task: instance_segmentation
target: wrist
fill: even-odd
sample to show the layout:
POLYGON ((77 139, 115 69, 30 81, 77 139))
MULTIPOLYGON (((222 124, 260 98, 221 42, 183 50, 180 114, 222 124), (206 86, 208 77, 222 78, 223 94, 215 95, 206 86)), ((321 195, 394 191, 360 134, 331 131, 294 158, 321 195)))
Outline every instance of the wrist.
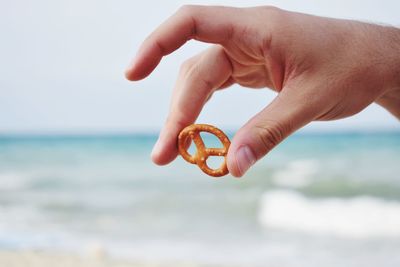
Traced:
POLYGON ((392 52, 393 62, 392 76, 394 81, 393 83, 393 87, 392 87, 395 93, 399 96, 400 92, 400 28, 390 28, 393 32, 392 46, 393 48, 392 52))
POLYGON ((387 71, 385 77, 382 78, 386 80, 384 91, 382 95, 376 100, 376 104, 377 103, 385 108, 400 120, 400 29, 392 27, 385 27, 385 34, 386 38, 384 38, 385 48, 385 62, 387 62, 386 67, 387 71))

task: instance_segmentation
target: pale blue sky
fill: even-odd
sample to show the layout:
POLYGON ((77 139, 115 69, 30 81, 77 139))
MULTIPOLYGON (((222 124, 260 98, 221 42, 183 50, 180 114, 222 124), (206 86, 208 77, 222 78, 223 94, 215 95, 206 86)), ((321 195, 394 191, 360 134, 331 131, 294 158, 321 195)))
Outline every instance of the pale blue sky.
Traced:
MULTIPOLYGON (((271 4, 286 9, 326 16, 355 19, 400 25, 400 1, 300 1, 296 0, 276 1, 143 1, 57 0, 18 0, 8 1, 2 0, 0 11, 0 73, 0 133, 19 132, 54 132, 157 131, 162 125, 168 110, 170 95, 181 62, 209 46, 191 41, 184 48, 165 59, 156 71, 143 82, 131 83, 124 80, 123 72, 142 40, 159 24, 183 4, 215 4, 239 6, 249 6, 271 4)), ((245 90, 237 87, 220 92, 206 106, 198 122, 215 124, 222 128, 236 129, 266 105, 274 97, 274 93, 267 90, 245 90)), ((306 130, 379 129, 400 129, 400 124, 385 111, 376 106, 372 106, 360 114, 352 118, 340 121, 324 123, 313 123, 306 130)))

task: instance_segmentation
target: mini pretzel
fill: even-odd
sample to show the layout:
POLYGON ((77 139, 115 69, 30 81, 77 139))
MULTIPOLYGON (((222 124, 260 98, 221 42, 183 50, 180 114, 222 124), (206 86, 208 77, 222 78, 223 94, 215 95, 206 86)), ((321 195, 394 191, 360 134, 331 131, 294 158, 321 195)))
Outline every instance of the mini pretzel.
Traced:
POLYGON ((219 129, 213 126, 205 124, 193 124, 188 126, 181 131, 178 138, 178 146, 179 152, 184 159, 190 163, 197 164, 202 171, 207 174, 211 176, 218 177, 226 175, 229 171, 228 172, 226 161, 226 157, 230 143, 228 137, 219 129), (220 140, 223 145, 223 148, 207 148, 204 143, 200 135, 200 132, 207 132, 213 134, 220 140), (224 160, 221 166, 217 169, 211 169, 207 164, 207 160, 209 156, 223 156, 224 160), (190 155, 187 151, 187 141, 189 137, 194 143, 197 149, 196 153, 194 155, 190 155))

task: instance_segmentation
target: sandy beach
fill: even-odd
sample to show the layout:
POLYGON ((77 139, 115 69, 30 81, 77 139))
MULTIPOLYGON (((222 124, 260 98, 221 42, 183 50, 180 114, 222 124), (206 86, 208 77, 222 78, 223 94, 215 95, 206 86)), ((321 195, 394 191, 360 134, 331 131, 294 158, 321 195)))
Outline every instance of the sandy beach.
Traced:
POLYGON ((4 251, 0 251, 0 266, 15 267, 89 267, 165 267, 169 266, 180 267, 199 267, 205 265, 200 265, 185 263, 169 263, 135 262, 116 260, 111 259, 107 257, 94 255, 84 256, 64 253, 60 253, 40 251, 10 251, 6 250, 4 251))
POLYGON ((155 266, 157 265, 141 264, 129 262, 116 261, 105 258, 86 257, 77 255, 60 253, 41 252, 31 251, 0 251, 0 266, 19 267, 23 267, 27 266, 34 267, 67 267, 71 266, 78 267, 125 267, 146 267, 155 266))

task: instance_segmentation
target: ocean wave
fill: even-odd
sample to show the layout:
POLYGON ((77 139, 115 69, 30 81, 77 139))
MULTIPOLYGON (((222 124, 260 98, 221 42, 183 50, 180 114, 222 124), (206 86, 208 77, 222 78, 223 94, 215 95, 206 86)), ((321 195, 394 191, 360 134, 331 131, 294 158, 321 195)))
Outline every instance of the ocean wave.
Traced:
POLYGON ((346 199, 336 198, 314 199, 308 198, 298 193, 287 190, 275 190, 264 194, 261 199, 258 215, 259 222, 263 227, 291 231, 296 231, 314 234, 322 234, 348 238, 361 238, 400 237, 400 202, 383 200, 375 197, 360 196, 346 199))
POLYGON ((312 181, 313 176, 317 173, 318 169, 318 161, 311 159, 302 159, 300 160, 295 160, 288 163, 286 167, 280 170, 276 171, 272 177, 273 183, 280 186, 299 188, 309 185, 312 181))

